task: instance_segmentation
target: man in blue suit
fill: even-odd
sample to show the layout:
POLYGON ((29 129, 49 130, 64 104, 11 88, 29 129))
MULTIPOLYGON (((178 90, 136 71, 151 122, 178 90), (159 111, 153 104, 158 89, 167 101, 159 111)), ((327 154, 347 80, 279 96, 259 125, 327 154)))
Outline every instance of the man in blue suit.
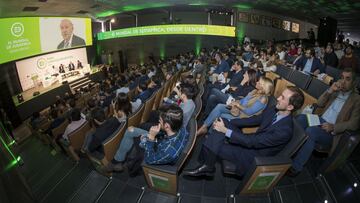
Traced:
POLYGON ((315 55, 315 50, 312 48, 310 48, 306 50, 305 55, 306 57, 301 58, 301 60, 299 60, 295 63, 296 67, 300 68, 303 72, 312 73, 315 75, 317 75, 320 73, 324 73, 325 71, 324 65, 321 63, 320 59, 316 58, 315 55))
POLYGON ((244 119, 234 119, 229 122, 220 118, 214 124, 213 128, 215 129, 204 142, 200 156, 202 164, 195 169, 184 171, 184 175, 193 176, 213 176, 215 171, 215 163, 218 158, 227 160, 233 162, 236 166, 236 171, 239 176, 243 176, 246 172, 253 161, 255 156, 271 156, 275 155, 283 149, 290 140, 293 134, 293 122, 292 113, 300 108, 303 104, 304 100, 304 96, 300 89, 296 87, 287 87, 277 99, 277 103, 275 107, 268 108, 260 115, 244 119), (253 134, 244 135, 239 128, 248 127, 249 126, 259 126, 258 130, 253 134))

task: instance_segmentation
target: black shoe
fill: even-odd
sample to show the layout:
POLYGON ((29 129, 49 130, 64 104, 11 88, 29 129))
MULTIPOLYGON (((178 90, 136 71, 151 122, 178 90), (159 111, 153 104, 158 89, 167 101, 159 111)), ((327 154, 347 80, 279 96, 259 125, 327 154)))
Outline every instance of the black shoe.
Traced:
POLYGON ((183 174, 187 176, 192 176, 196 177, 201 176, 214 176, 215 170, 215 168, 214 167, 210 167, 204 164, 200 166, 195 169, 191 170, 184 170, 183 174))
POLYGON ((286 173, 287 176, 291 177, 295 177, 300 174, 301 171, 296 171, 292 166, 286 173))

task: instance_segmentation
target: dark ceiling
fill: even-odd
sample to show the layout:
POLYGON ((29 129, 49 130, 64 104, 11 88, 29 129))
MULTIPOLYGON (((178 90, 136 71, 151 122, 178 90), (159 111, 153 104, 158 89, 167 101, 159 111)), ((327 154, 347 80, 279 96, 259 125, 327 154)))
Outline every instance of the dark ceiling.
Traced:
POLYGON ((360 30, 360 0, 343 0, 341 1, 327 0, 307 1, 303 0, 214 0, 170 0, 166 1, 162 0, 155 1, 139 0, 0 0, 0 17, 31 16, 85 16, 95 18, 105 18, 115 14, 124 13, 131 13, 142 12, 157 9, 164 9, 168 10, 172 9, 191 10, 195 10, 204 11, 210 8, 233 9, 250 10, 255 9, 262 10, 311 22, 318 24, 320 17, 330 16, 338 20, 338 29, 342 30, 346 33, 359 34, 360 30))

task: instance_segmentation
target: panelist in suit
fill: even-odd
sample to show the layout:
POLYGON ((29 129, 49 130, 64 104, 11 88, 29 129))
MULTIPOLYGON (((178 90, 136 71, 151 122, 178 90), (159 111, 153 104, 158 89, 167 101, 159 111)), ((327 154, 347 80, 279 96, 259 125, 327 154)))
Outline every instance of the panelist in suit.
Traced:
POLYGON ((318 75, 319 73, 323 73, 325 72, 325 68, 323 64, 321 63, 320 59, 315 57, 315 50, 312 48, 308 49, 307 49, 305 53, 305 57, 303 57, 295 63, 296 67, 300 68, 301 71, 309 73, 313 73, 314 75, 318 75))
POLYGON ((215 171, 215 163, 218 158, 227 160, 233 162, 236 166, 236 171, 239 176, 243 176, 246 172, 253 161, 255 156, 271 156, 275 155, 283 149, 290 140, 293 134, 293 121, 292 112, 294 112, 302 106, 304 101, 304 96, 300 89, 296 87, 287 87, 277 99, 277 103, 275 107, 268 108, 260 115, 242 119, 234 119, 229 122, 225 119, 219 118, 213 125, 214 130, 203 143, 200 157, 201 165, 194 169, 184 171, 184 175, 191 176, 213 176, 215 171), (258 130, 252 134, 243 134, 240 129, 244 127, 253 126, 259 125, 258 130))
POLYGON ((74 28, 72 22, 68 19, 63 19, 60 24, 61 34, 63 38, 63 40, 57 47, 57 49, 64 49, 79 46, 84 46, 86 45, 85 40, 78 36, 77 36, 74 34, 73 33, 74 28))

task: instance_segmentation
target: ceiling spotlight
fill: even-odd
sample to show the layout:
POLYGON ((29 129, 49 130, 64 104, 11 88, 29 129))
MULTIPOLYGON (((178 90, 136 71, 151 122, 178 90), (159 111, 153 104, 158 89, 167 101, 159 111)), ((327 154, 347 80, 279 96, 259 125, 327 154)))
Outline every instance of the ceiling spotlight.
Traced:
POLYGON ((111 19, 110 23, 111 21, 111 23, 115 23, 115 19, 113 19, 115 18, 111 19))
POLYGON ((324 203, 328 203, 328 200, 324 200, 324 203))
POLYGON ((350 34, 351 33, 347 33, 348 37, 350 34))
POLYGON ((355 188, 357 187, 357 183, 355 182, 353 185, 354 189, 355 188))

